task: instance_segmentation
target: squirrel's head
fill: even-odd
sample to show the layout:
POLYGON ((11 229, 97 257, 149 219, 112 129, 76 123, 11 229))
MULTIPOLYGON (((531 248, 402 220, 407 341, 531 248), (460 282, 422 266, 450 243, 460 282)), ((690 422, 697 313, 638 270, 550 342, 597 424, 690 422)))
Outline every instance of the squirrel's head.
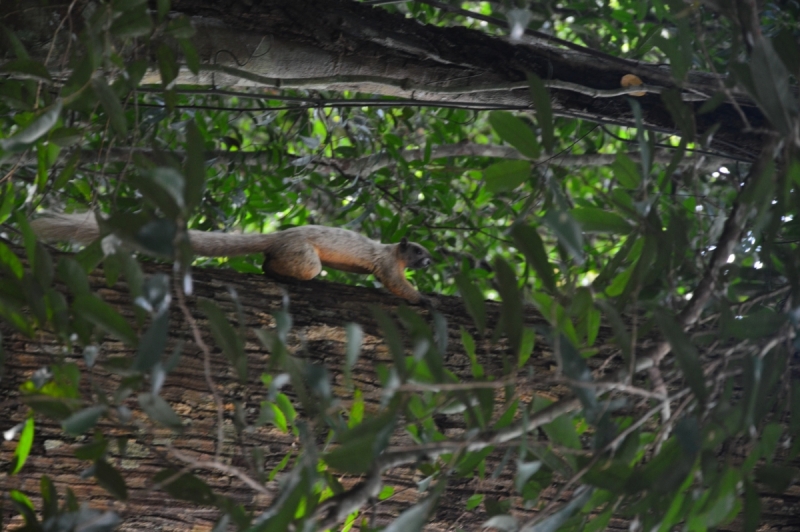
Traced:
POLYGON ((409 242, 404 236, 398 245, 397 250, 398 256, 405 264, 408 269, 418 269, 428 267, 432 262, 432 258, 429 252, 421 245, 413 242, 409 242))

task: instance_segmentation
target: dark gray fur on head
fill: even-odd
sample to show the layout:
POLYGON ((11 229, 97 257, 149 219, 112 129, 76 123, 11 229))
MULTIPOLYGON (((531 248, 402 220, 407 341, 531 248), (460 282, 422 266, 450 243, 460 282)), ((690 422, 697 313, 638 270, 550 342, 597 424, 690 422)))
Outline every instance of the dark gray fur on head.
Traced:
POLYGON ((427 267, 432 264, 432 257, 425 247, 413 242, 409 242, 404 236, 398 245, 398 254, 400 259, 404 261, 407 269, 419 269, 427 267))

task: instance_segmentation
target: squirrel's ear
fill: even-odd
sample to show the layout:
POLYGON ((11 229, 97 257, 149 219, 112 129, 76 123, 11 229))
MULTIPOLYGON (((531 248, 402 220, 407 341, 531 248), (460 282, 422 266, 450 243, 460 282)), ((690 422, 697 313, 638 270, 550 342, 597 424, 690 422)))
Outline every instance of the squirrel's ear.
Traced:
POLYGON ((408 246, 408 239, 405 237, 403 237, 400 242, 400 249, 403 250, 408 246))

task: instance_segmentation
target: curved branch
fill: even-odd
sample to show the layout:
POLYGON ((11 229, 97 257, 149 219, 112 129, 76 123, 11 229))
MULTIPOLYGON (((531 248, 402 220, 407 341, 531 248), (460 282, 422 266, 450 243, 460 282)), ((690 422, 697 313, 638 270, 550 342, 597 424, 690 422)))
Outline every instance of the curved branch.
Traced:
MULTIPOLYGON (((319 157, 312 159, 309 164, 322 171, 335 171, 351 175, 365 176, 397 164, 397 160, 387 151, 353 159, 342 159, 319 157)), ((455 157, 481 157, 518 160, 529 159, 513 147, 467 142, 454 143, 431 147, 430 159, 434 160, 455 157)), ((606 166, 612 164, 616 158, 616 154, 593 153, 595 154, 564 154, 556 156, 544 155, 532 161, 535 165, 546 164, 565 167, 587 167, 606 166)), ((210 164, 226 165, 234 163, 250 166, 263 166, 265 161, 272 158, 273 152, 214 150, 205 152, 206 161, 210 164)), ((115 161, 127 161, 134 153, 152 157, 158 153, 148 148, 119 148, 104 149, 81 149, 80 162, 94 164, 115 161)), ((684 157, 679 166, 684 168, 693 167, 702 172, 714 172, 732 159, 721 156, 698 155, 694 157, 684 157)), ((405 162, 421 161, 425 159, 425 149, 411 149, 398 152, 405 162)), ((653 153, 653 163, 669 164, 672 157, 670 150, 660 149, 653 153)), ((37 165, 35 156, 29 154, 20 164, 37 165)), ((635 162, 640 162, 640 155, 634 151, 625 154, 635 162)), ((173 151, 170 153, 179 158, 185 157, 185 151, 173 151)))

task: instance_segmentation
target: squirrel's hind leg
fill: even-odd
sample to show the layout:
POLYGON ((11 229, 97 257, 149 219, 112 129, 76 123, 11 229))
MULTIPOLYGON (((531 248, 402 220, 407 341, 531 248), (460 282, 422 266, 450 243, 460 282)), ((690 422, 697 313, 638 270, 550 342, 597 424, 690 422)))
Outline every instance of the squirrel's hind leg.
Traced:
POLYGON ((262 268, 265 275, 279 280, 286 279, 309 280, 315 277, 321 272, 322 266, 318 255, 314 247, 309 243, 299 244, 294 242, 290 250, 286 248, 265 253, 265 259, 262 268))

